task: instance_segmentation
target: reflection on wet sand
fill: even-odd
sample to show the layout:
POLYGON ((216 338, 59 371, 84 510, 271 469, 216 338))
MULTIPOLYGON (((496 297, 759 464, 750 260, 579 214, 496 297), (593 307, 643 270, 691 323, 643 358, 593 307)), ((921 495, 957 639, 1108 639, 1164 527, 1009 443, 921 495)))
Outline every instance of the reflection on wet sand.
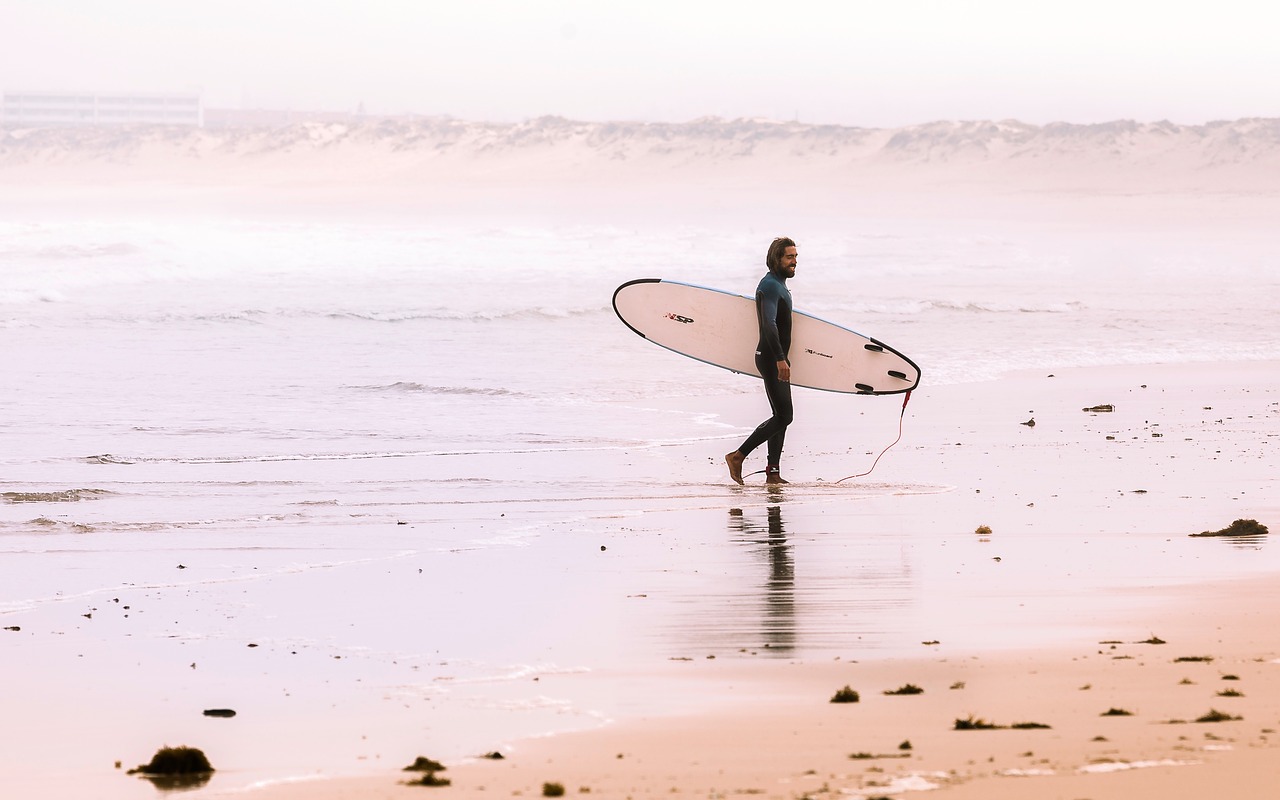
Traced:
POLYGON ((210 782, 213 773, 195 773, 193 774, 141 774, 140 777, 149 781, 159 790, 163 793, 171 793, 195 790, 202 788, 210 782))
POLYGON ((727 538, 709 531, 703 546, 689 552, 688 571, 677 581, 682 585, 668 596, 665 627, 674 635, 670 645, 675 656, 688 657, 692 647, 706 655, 734 653, 809 657, 832 652, 845 656, 890 645, 901 646, 903 631, 916 625, 916 576, 912 565, 913 550, 896 530, 861 528, 857 519, 827 504, 796 502, 780 493, 770 493, 764 503, 727 507, 727 538))
POLYGON ((739 508, 729 509, 729 529, 736 543, 746 545, 767 564, 767 578, 763 585, 763 601, 762 638, 764 646, 782 652, 790 652, 795 646, 796 632, 795 573, 794 558, 786 538, 781 505, 771 505, 766 508, 767 523, 762 525, 758 519, 748 516, 739 508))

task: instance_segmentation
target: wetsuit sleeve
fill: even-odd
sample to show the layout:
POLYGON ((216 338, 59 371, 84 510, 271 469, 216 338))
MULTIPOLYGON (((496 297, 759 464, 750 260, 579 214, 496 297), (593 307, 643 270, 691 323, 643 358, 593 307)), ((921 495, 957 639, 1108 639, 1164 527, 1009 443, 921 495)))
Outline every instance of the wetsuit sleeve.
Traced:
POLYGON ((760 336, 760 349, 763 354, 768 355, 773 361, 782 361, 786 359, 780 336, 777 321, 780 302, 780 293, 773 287, 765 286, 758 289, 756 296, 756 304, 760 336))

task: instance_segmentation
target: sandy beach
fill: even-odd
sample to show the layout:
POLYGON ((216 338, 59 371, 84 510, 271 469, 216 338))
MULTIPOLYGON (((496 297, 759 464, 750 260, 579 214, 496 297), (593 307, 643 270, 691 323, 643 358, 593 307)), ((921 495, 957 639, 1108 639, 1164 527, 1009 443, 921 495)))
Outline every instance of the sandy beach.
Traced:
MULTIPOLYGON (((906 451, 883 468, 890 474, 921 467, 963 477, 946 493, 866 501, 851 515, 864 530, 930 524, 947 553, 913 599, 928 608, 915 627, 890 637, 906 655, 848 652, 822 659, 771 658, 762 646, 735 653, 709 647, 614 675, 614 691, 632 694, 633 713, 594 730, 494 745, 505 759, 465 758, 448 765, 449 788, 398 786, 408 773, 261 788, 257 797, 411 797, 430 791, 459 796, 541 796, 544 783, 560 783, 568 793, 612 797, 904 797, 928 790, 929 796, 963 798, 1076 798, 1191 797, 1214 792, 1242 798, 1270 798, 1280 771, 1275 754, 1280 718, 1280 649, 1272 625, 1280 603, 1270 542, 1187 537, 1241 516, 1273 520, 1280 511, 1273 477, 1265 474, 1278 413, 1275 364, 1262 364, 1244 388, 1213 388, 1215 369, 1149 367, 1021 378, 939 394, 952 414, 917 409, 906 451), (1083 544, 1106 531, 1124 532, 1142 544, 1072 560, 1083 544), (698 713, 670 709, 664 698, 687 693, 696 685, 698 713), (949 455, 947 442, 978 435, 989 443, 964 455, 949 455), (1099 395, 1115 400, 1115 413, 1088 415, 1079 404, 1099 395), (832 694, 848 685, 861 695, 857 704, 831 703, 832 694), (1029 431, 1014 414, 1033 401, 1038 425, 1029 431), (1166 583, 1168 559, 1196 564, 1166 583), (1224 578, 1223 557, 1254 577, 1224 578), (991 723, 993 730, 956 730, 959 720, 991 723), (990 523, 991 536, 975 536, 969 521, 990 523), (1009 468, 992 472, 978 467, 988 457, 1009 468), (920 694, 891 694, 910 684, 920 694), (1097 481, 1069 480, 1085 471, 1097 481), (1045 548, 1046 536, 1063 545, 1045 548)), ((786 489, 771 496, 761 487, 744 491, 744 502, 775 502, 793 519, 786 489)), ((541 690, 605 676, 544 678, 541 690)))
MULTIPOLYGON (((1278 772, 1274 750, 1280 717, 1280 645, 1275 638, 1277 550, 1267 541, 1188 537, 1244 517, 1272 524, 1280 515, 1272 463, 1280 398, 1274 362, 1243 370, 1183 365, 1082 369, 920 390, 906 411, 904 440, 852 488, 833 481, 851 466, 865 468, 881 447, 831 448, 840 397, 806 395, 792 445, 793 487, 728 486, 716 465, 719 440, 663 448, 664 463, 684 463, 701 487, 698 503, 615 518, 616 500, 580 503, 562 537, 532 539, 525 548, 457 553, 426 595, 416 558, 365 548, 369 567, 178 583, 158 579, 180 561, 196 568, 211 552, 196 546, 99 560, 95 570, 119 570, 136 608, 174 618, 188 634, 134 637, 117 598, 98 593, 5 614, 5 662, 23 689, 10 703, 5 745, 7 794, 20 797, 146 797, 156 790, 112 765, 144 763, 161 744, 201 746, 219 771, 191 796, 308 797, 539 796, 546 781, 605 797, 902 797, 924 789, 939 797, 1142 797, 1217 790, 1239 797, 1268 797, 1278 772), (369 627, 392 596, 408 618, 441 613, 489 644, 495 663, 529 664, 500 679, 412 681, 419 664, 302 639, 307 625, 369 627), (445 762, 449 788, 404 787, 404 767, 420 755, 445 762), (901 571, 873 575, 858 567, 871 548, 901 548, 901 571), (501 610, 484 608, 467 586, 486 575, 507 585, 501 610), (200 718, 202 704, 235 707, 235 720, 200 718), (856 705, 828 702, 845 685, 860 693, 856 705), (987 721, 1000 729, 955 731, 956 720, 987 721), (865 601, 834 587, 866 582, 865 601), (203 642, 193 632, 221 627, 228 631, 203 642), (1196 722, 1215 710, 1234 719, 1196 722), (885 694, 911 684, 922 694, 885 694)), ((888 397, 860 415, 856 431, 889 443, 900 405, 888 397)), ((629 468, 646 470, 656 455, 638 451, 629 468)))

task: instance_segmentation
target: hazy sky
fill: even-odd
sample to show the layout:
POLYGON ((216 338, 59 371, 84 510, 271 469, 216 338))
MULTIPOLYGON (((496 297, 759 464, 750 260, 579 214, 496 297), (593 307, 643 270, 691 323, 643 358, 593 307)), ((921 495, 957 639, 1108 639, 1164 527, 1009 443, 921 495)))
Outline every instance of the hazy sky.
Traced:
POLYGON ((0 0, 0 88, 5 90, 202 91, 206 107, 355 110, 361 102, 369 113, 411 112, 506 121, 551 114, 586 120, 684 121, 706 115, 760 117, 865 126, 896 126, 945 119, 1017 119, 1038 124, 1058 120, 1085 123, 1123 118, 1191 123, 1252 116, 1280 117, 1280 14, 1261 0, 1126 2, 1122 0, 892 0, 765 3, 748 0, 541 0, 0 0))

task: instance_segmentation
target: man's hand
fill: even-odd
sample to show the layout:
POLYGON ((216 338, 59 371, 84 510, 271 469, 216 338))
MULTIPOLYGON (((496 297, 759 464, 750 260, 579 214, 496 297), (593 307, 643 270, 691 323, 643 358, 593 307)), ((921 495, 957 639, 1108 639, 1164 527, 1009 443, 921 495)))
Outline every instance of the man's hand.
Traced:
POLYGON ((777 362, 777 370, 778 380, 782 382, 790 382, 790 366, 788 362, 784 360, 777 362))

